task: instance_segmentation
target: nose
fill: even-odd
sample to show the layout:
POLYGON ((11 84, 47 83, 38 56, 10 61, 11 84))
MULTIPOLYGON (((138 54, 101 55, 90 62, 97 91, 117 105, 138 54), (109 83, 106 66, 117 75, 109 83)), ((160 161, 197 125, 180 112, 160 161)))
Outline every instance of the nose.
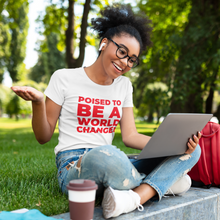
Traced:
POLYGON ((120 59, 120 60, 123 65, 123 66, 127 66, 128 61, 129 57, 127 57, 120 59))

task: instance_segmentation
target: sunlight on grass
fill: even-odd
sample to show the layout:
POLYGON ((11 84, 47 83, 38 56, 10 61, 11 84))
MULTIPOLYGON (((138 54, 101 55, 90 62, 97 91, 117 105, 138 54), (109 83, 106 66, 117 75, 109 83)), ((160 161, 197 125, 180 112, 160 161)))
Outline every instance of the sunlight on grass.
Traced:
POLYGON ((14 119, 0 118, 0 130, 1 128, 4 129, 8 129, 23 128, 31 128, 31 120, 29 119, 21 119, 17 121, 14 119))

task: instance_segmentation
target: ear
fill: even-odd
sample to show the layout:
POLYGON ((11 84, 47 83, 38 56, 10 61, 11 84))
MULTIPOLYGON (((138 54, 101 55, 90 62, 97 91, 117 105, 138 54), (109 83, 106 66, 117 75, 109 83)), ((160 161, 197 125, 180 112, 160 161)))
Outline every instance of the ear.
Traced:
POLYGON ((99 51, 101 51, 103 47, 104 47, 106 43, 103 42, 103 44, 102 42, 99 48, 99 51))
POLYGON ((107 38, 104 38, 101 43, 99 49, 100 52, 102 49, 105 49, 107 42, 107 38))

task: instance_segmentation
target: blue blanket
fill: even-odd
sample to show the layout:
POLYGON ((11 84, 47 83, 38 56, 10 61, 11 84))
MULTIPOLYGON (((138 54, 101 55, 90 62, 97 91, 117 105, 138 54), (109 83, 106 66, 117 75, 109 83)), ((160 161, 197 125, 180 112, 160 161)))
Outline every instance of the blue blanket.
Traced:
MULTIPOLYGON (((39 210, 33 209, 34 210, 30 210, 24 213, 13 213, 6 211, 2 211, 0 214, 0 220, 10 220, 8 219, 13 220, 55 220, 55 218, 49 217, 46 216, 42 214, 39 210)), ((63 219, 58 219, 61 220, 63 219)))

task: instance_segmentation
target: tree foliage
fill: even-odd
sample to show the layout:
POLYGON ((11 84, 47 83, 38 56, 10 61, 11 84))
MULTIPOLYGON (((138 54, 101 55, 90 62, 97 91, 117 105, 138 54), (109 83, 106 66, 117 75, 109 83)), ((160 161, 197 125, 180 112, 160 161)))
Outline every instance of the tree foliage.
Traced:
POLYGON ((5 71, 6 61, 7 63, 7 58, 8 58, 10 53, 9 52, 9 48, 10 36, 8 24, 6 23, 5 18, 0 21, 0 84, 3 80, 3 75, 5 71))
MULTIPOLYGON (((215 89, 215 84, 220 63, 220 41, 219 37, 220 31, 219 24, 220 26, 220 15, 219 17, 220 8, 219 2, 210 0, 202 1, 192 0, 192 7, 189 16, 189 21, 184 31, 184 35, 179 39, 177 40, 176 45, 178 45, 179 51, 179 58, 176 64, 176 70, 172 90, 173 94, 171 106, 171 111, 180 112, 203 112, 203 98, 206 91, 210 91, 212 94, 211 102, 205 102, 212 107, 213 93, 215 89)), ((207 105, 205 109, 209 109, 207 105)))
POLYGON ((153 0, 147 1, 140 1, 139 7, 141 11, 148 16, 152 21, 153 30, 152 37, 153 46, 143 53, 141 57, 142 65, 138 68, 139 76, 135 82, 134 81, 136 106, 138 107, 142 102, 144 93, 143 92, 146 84, 151 83, 158 81, 165 83, 169 86, 170 84, 174 69, 172 63, 178 56, 178 52, 175 45, 171 39, 175 35, 181 35, 183 31, 186 24, 188 18, 188 14, 191 6, 187 0, 181 0, 177 1, 169 0, 168 1, 160 0, 153 1, 153 0))
POLYGON ((10 35, 9 30, 9 26, 7 22, 6 12, 3 12, 3 6, 4 1, 0 3, 0 13, 1 11, 0 20, 0 83, 2 83, 3 79, 3 75, 5 71, 6 63, 10 53, 9 52, 10 35))
POLYGON ((29 78, 35 81, 36 82, 41 82, 48 83, 50 78, 50 77, 55 70, 66 67, 64 53, 59 51, 56 46, 58 43, 58 38, 57 34, 53 33, 50 33, 47 37, 46 35, 44 40, 39 42, 38 56, 38 60, 36 64, 30 71, 29 78))
POLYGON ((143 101, 140 106, 139 109, 139 115, 143 117, 146 116, 147 111, 149 114, 153 112, 156 112, 158 121, 159 124, 159 119, 162 115, 166 115, 168 113, 167 109, 168 109, 170 94, 168 91, 168 86, 165 84, 161 82, 155 82, 153 83, 149 83, 144 89, 144 96, 143 101))
MULTIPOLYGON (((154 46, 142 56, 143 65, 140 68, 140 76, 134 84, 138 95, 144 96, 143 90, 146 84, 155 81, 160 81, 166 83, 172 93, 170 108, 170 112, 211 112, 212 103, 214 91, 217 89, 216 84, 218 80, 220 60, 219 54, 220 42, 219 36, 220 32, 219 0, 207 0, 203 1, 193 0, 180 0, 176 1, 172 0, 165 1, 161 0, 150 0, 146 1, 141 1, 140 6, 141 11, 144 11, 152 20, 154 29, 152 38, 154 46)), ((143 99, 139 99, 138 105, 141 105, 143 99)))
POLYGON ((57 48, 62 52, 65 48, 67 66, 70 68, 74 68, 82 66, 84 60, 85 50, 86 45, 88 42, 94 46, 95 44, 94 40, 91 37, 92 34, 89 35, 87 31, 89 22, 89 13, 95 12, 97 13, 106 5, 108 5, 108 1, 94 0, 77 1, 69 0, 65 0, 55 1, 51 0, 51 5, 47 7, 45 15, 38 18, 38 21, 43 23, 43 27, 42 34, 48 36, 52 32, 58 35, 59 42, 57 44, 57 48), (76 8, 82 9, 82 14, 78 13, 76 8), (77 54, 76 49, 79 49, 77 54))
POLYGON ((26 55, 26 39, 29 25, 27 16, 28 12, 29 6, 28 0, 3 0, 0 4, 0 13, 1 11, 0 20, 0 31, 1 35, 0 40, 0 55, 0 80, 2 81, 3 77, 3 73, 7 67, 7 69, 11 77, 13 82, 20 80, 18 75, 21 75, 23 61, 26 55))

